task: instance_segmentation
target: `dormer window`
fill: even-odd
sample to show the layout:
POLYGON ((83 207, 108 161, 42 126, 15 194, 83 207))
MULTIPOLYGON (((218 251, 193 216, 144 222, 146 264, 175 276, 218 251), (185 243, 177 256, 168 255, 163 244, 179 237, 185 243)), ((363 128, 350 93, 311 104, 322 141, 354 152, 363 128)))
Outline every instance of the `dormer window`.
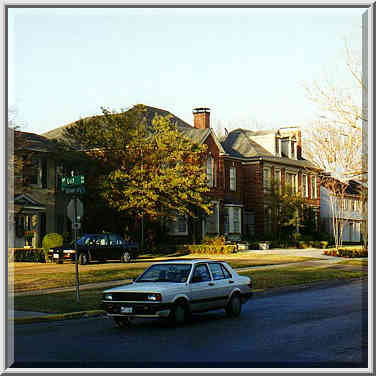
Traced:
POLYGON ((288 158, 290 154, 290 140, 287 138, 285 138, 281 140, 281 155, 282 157, 286 157, 288 158))

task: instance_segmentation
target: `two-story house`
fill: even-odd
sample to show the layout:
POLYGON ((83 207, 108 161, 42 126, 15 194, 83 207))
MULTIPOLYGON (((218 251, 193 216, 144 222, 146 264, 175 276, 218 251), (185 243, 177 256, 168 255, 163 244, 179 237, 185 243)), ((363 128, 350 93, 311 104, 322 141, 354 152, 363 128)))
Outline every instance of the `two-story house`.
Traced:
MULTIPOLYGON (((162 109, 146 106, 146 119, 151 125, 154 115, 168 116, 176 123, 178 130, 190 138, 194 143, 207 145, 207 157, 204 165, 207 174, 208 184, 211 189, 209 195, 213 204, 213 214, 197 220, 193 220, 183 216, 177 217, 175 221, 168 221, 168 227, 169 235, 183 242, 197 241, 208 235, 216 235, 223 234, 234 240, 239 240, 245 235, 250 236, 256 234, 261 236, 268 231, 269 220, 267 218, 268 210, 264 195, 265 186, 273 179, 279 180, 281 184, 289 183, 302 193, 308 204, 314 208, 319 217, 320 203, 320 196, 318 171, 313 164, 303 159, 301 155, 301 133, 298 129, 283 128, 276 130, 255 132, 248 130, 238 129, 230 132, 224 140, 220 141, 211 127, 210 122, 210 108, 193 108, 193 126, 167 111, 162 109)), ((48 132, 43 135, 48 138, 55 139, 62 137, 64 128, 71 125, 67 125, 48 132)))
POLYGON ((19 168, 14 168, 14 196, 11 203, 12 208, 9 212, 10 216, 9 221, 10 227, 9 245, 16 248, 28 246, 33 247, 41 247, 43 238, 45 234, 53 232, 63 233, 68 226, 64 227, 66 203, 58 191, 59 181, 59 174, 62 174, 63 164, 63 156, 57 152, 56 143, 42 136, 32 133, 15 131, 15 137, 19 141, 14 144, 14 152, 19 162, 19 168))
POLYGON ((314 210, 317 226, 319 221, 320 203, 320 184, 317 166, 302 158, 301 131, 295 127, 287 127, 274 130, 253 131, 244 129, 237 129, 229 133, 222 144, 226 154, 237 159, 241 164, 241 173, 242 183, 241 188, 243 196, 244 212, 243 211, 244 224, 243 228, 244 234, 251 237, 257 235, 259 239, 272 231, 272 219, 271 209, 268 204, 267 193, 272 183, 281 186, 287 184, 304 198, 306 205, 314 210))
POLYGON ((347 242, 359 242, 362 240, 361 229, 362 222, 364 221, 364 215, 362 211, 361 190, 361 183, 351 179, 346 186, 343 194, 338 195, 327 187, 321 186, 321 208, 320 212, 321 216, 321 230, 333 235, 333 205, 338 206, 339 207, 334 208, 337 216, 337 224, 341 223, 343 227, 342 241, 347 242))

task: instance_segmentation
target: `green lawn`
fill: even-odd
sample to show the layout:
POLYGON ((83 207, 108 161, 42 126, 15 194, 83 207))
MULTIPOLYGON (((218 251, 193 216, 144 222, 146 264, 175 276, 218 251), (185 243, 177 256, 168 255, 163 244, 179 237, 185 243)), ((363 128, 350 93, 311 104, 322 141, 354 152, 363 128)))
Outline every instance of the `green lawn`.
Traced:
MULTIPOLYGON (((338 280, 364 277, 368 274, 362 271, 340 270, 333 267, 291 267, 270 270, 259 270, 243 272, 242 275, 247 275, 252 277, 255 291, 265 290, 266 289, 293 285, 306 284, 311 282, 329 280, 338 280)), ((80 294, 80 303, 76 303, 76 298, 75 291, 33 296, 25 296, 15 297, 14 302, 14 310, 27 310, 54 313, 62 313, 75 312, 100 309, 101 295, 104 288, 98 289, 82 290, 80 294)))
MULTIPOLYGON (((61 264, 50 263, 46 264, 25 262, 17 262, 10 265, 9 270, 9 280, 14 280, 14 291, 18 292, 51 288, 75 286, 75 265, 70 262, 65 262, 61 264)), ((169 260, 169 257, 151 258, 138 259, 128 264, 124 264, 119 262, 95 263, 87 265, 79 265, 79 271, 80 283, 83 284, 134 278, 140 274, 150 265, 154 262, 162 260, 169 260)), ((300 257, 272 255, 234 254, 236 255, 216 256, 194 255, 179 257, 179 259, 188 258, 205 258, 220 259, 229 263, 233 268, 237 268, 251 266, 261 266, 290 263, 302 261, 314 260, 314 258, 308 257, 300 257)))

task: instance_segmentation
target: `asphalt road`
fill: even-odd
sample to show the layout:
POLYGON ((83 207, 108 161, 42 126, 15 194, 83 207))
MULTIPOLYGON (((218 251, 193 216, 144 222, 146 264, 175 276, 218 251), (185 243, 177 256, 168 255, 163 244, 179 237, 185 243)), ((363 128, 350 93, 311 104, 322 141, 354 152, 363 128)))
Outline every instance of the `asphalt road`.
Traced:
POLYGON ((279 367, 288 368, 293 367, 304 368, 319 367, 352 368, 367 367, 368 343, 367 283, 354 282, 350 284, 327 288, 312 288, 294 292, 258 297, 245 304, 241 315, 238 319, 227 318, 223 310, 196 315, 190 323, 177 328, 162 320, 135 320, 130 328, 118 329, 110 318, 98 317, 15 326, 15 367, 45 367, 54 368, 67 367, 84 368, 175 367, 270 368, 279 367))

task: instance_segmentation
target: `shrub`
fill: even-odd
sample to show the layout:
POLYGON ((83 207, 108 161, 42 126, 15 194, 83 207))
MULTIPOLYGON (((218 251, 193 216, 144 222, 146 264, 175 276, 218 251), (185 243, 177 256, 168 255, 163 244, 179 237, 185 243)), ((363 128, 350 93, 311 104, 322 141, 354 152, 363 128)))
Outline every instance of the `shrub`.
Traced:
POLYGON ((44 263, 46 262, 45 255, 43 249, 39 248, 31 248, 27 249, 23 248, 10 248, 8 251, 8 261, 10 262, 14 261, 15 262, 39 262, 44 263))
POLYGON ((325 250, 324 253, 325 255, 341 257, 348 258, 353 258, 368 257, 368 250, 364 249, 353 248, 349 248, 343 249, 345 248, 338 248, 340 249, 329 250, 325 250))
POLYGON ((223 236, 205 236, 202 241, 202 244, 207 245, 220 246, 224 246, 226 241, 225 237, 223 236))
POLYGON ((59 247, 63 245, 63 238, 64 237, 59 234, 55 233, 52 233, 45 235, 42 241, 42 245, 45 258, 45 259, 47 263, 48 257, 48 253, 50 249, 55 247, 59 247))
POLYGON ((213 255, 219 254, 217 255, 231 254, 236 252, 236 246, 234 245, 225 245, 221 246, 213 245, 201 244, 199 245, 187 245, 186 247, 190 254, 197 254, 195 253, 213 255))

